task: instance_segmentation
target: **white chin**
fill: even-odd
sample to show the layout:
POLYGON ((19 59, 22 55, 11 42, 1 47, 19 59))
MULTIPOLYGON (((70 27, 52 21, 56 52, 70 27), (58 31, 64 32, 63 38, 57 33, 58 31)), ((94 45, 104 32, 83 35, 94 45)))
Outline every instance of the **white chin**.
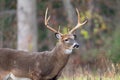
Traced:
POLYGON ((71 54, 72 53, 72 49, 65 49, 64 53, 67 54, 71 54))

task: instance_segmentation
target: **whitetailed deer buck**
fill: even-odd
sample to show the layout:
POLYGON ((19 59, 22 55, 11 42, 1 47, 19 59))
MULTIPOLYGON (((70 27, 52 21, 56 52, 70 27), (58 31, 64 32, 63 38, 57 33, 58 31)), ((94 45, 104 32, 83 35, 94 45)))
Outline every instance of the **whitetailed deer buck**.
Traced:
POLYGON ((49 30, 53 31, 58 39, 58 43, 56 44, 55 48, 50 51, 38 52, 31 52, 21 51, 10 49, 0 49, 0 80, 2 80, 5 76, 11 72, 14 76, 19 77, 24 77, 29 78, 33 80, 57 80, 58 77, 62 70, 68 62, 69 56, 74 48, 78 48, 79 46, 79 45, 75 40, 75 36, 73 34, 74 31, 79 28, 87 22, 87 18, 83 23, 80 23, 80 18, 79 11, 76 9, 78 16, 78 24, 71 30, 66 34, 63 34, 53 28, 48 25, 48 22, 51 16, 47 17, 48 9, 46 9, 45 18, 45 25, 49 30))

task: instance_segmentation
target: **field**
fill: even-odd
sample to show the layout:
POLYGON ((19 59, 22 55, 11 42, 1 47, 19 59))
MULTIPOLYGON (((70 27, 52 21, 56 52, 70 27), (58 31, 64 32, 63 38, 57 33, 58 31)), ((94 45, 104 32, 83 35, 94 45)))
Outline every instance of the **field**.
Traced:
POLYGON ((114 66, 116 65, 110 64, 114 67, 111 67, 111 69, 109 64, 109 68, 108 66, 105 70, 105 68, 103 69, 97 69, 99 70, 92 69, 88 68, 90 69, 85 69, 85 66, 84 68, 80 68, 80 67, 77 69, 76 70, 68 69, 66 70, 72 70, 70 71, 66 71, 64 70, 62 74, 62 75, 59 80, 120 80, 120 68, 118 66, 120 65, 114 66))
POLYGON ((72 77, 67 77, 65 76, 60 78, 59 80, 120 80, 120 75, 118 74, 114 76, 107 76, 109 77, 104 76, 100 76, 102 77, 96 75, 96 76, 91 75, 87 76, 80 76, 76 77, 70 76, 72 77))

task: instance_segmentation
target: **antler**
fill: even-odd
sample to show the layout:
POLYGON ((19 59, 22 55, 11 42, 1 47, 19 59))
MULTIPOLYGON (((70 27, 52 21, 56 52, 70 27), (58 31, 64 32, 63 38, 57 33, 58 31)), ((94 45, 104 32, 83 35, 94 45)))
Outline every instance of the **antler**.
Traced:
POLYGON ((87 18, 83 23, 80 23, 80 15, 78 9, 76 7, 76 11, 78 16, 78 22, 76 26, 71 30, 70 31, 69 33, 72 33, 77 29, 88 22, 87 18))
POLYGON ((61 33, 48 25, 48 21, 50 20, 50 15, 48 18, 47 16, 48 12, 48 8, 46 9, 45 18, 45 24, 48 29, 56 33, 58 33, 62 35, 62 33, 61 33))

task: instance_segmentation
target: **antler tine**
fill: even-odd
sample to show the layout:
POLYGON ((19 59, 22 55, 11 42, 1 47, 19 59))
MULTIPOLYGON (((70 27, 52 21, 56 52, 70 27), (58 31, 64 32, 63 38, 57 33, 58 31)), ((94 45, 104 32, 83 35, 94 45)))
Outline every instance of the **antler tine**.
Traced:
POLYGON ((78 9, 76 7, 76 11, 78 16, 78 21, 77 25, 68 33, 72 33, 73 32, 80 27, 88 22, 88 21, 87 17, 86 20, 82 23, 80 23, 80 15, 78 9))
POLYGON ((59 26, 58 31, 59 33, 60 31, 60 27, 62 26, 59 26))
POLYGON ((48 29, 56 33, 63 34, 59 32, 53 28, 48 25, 48 21, 50 20, 50 16, 47 17, 48 13, 48 8, 46 9, 45 18, 45 24, 48 29))

